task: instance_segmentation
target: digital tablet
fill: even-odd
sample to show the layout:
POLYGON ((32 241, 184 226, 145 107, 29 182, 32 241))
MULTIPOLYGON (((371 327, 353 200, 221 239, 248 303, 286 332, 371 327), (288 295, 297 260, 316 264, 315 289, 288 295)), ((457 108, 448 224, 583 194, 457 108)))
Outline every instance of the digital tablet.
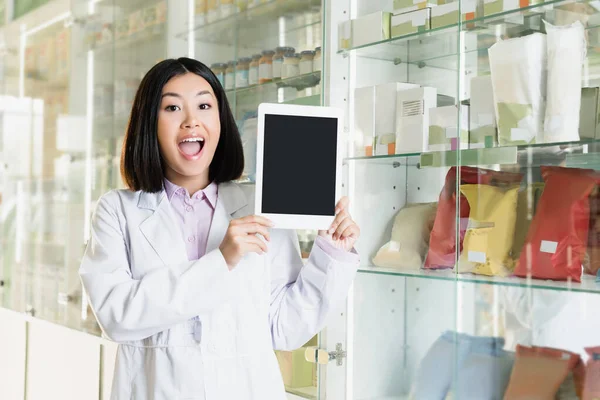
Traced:
POLYGON ((268 218, 275 224, 275 228, 288 229, 328 229, 335 218, 335 206, 341 195, 341 134, 343 130, 343 111, 338 108, 262 103, 258 109, 258 127, 256 171, 255 214, 268 218))

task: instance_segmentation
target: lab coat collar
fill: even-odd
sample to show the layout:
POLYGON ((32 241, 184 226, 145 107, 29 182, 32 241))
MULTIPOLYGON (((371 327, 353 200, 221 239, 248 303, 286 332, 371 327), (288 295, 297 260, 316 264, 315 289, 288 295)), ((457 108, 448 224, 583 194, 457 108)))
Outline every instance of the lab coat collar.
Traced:
MULTIPOLYGON (((222 202, 225 209, 228 214, 231 215, 247 205, 248 201, 243 191, 237 184, 230 182, 226 182, 218 185, 218 202, 222 202)), ((164 198, 166 198, 166 194, 165 190, 156 193, 140 192, 138 203, 138 207, 144 209, 155 210, 161 205, 164 198)))
MULTIPOLYGON (((187 253, 183 239, 169 202, 164 190, 157 193, 141 192, 137 207, 154 211, 151 215, 140 224, 140 229, 144 235, 165 265, 187 261, 187 253)), ((218 188, 218 199, 209 234, 206 252, 212 251, 217 248, 224 238, 229 222, 232 218, 234 213, 247 205, 248 201, 242 189, 236 183, 221 183, 218 188)))

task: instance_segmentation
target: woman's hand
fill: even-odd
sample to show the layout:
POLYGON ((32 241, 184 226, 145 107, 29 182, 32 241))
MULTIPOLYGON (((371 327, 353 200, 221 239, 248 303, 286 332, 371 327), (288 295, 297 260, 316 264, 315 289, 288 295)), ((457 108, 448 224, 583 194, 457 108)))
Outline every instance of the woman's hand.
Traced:
POLYGON ((342 197, 336 206, 336 216, 328 231, 321 230, 318 232, 319 236, 326 237, 338 248, 349 251, 353 248, 360 235, 360 229, 356 223, 352 219, 348 211, 349 201, 348 197, 342 197))
POLYGON ((263 236, 266 241, 270 241, 270 235, 268 228, 274 227, 272 222, 263 217, 252 215, 243 218, 232 220, 230 223, 225 236, 219 248, 230 270, 234 269, 245 254, 253 252, 261 255, 267 252, 267 245, 264 240, 256 236, 259 234, 263 236))

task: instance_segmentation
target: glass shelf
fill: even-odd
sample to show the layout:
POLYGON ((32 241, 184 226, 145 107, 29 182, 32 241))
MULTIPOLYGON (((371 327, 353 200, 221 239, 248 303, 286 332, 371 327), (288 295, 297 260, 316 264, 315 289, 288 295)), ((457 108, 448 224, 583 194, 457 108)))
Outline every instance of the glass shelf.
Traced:
POLYGON ((471 149, 434 152, 412 153, 367 157, 356 157, 346 158, 343 162, 364 162, 380 164, 409 165, 421 167, 442 167, 457 166, 460 152, 460 166, 474 166, 498 164, 516 164, 533 167, 545 165, 555 165, 559 163, 564 163, 569 166, 591 168, 595 165, 600 165, 600 139, 589 139, 576 142, 549 143, 476 149, 471 149))
POLYGON ((290 388, 286 387, 286 392, 297 396, 303 398, 312 400, 316 400, 318 397, 318 392, 317 387, 311 386, 310 387, 298 388, 290 388))
POLYGON ((229 97, 235 93, 238 96, 252 95, 258 92, 270 91, 274 91, 280 88, 293 88, 297 90, 301 90, 319 85, 321 78, 321 72, 318 71, 307 74, 305 74, 290 78, 278 80, 252 86, 227 90, 226 93, 229 97))
POLYGON ((514 277, 491 277, 482 275, 468 274, 457 274, 452 270, 426 270, 422 269, 408 270, 403 270, 370 266, 364 266, 359 268, 359 273, 364 273, 403 277, 421 279, 430 279, 457 282, 463 282, 481 284, 529 288, 538 289, 545 289, 557 291, 566 291, 590 293, 600 293, 600 282, 596 282, 596 277, 589 275, 582 275, 580 283, 575 282, 543 280, 514 277))
POLYGON ((99 44, 90 45, 89 50, 93 50, 97 58, 98 57, 106 56, 110 57, 114 52, 136 48, 141 45, 148 44, 156 47, 156 42, 165 39, 166 28, 165 24, 157 24, 134 34, 108 42, 99 44))
MULTIPOLYGON (((461 39, 462 53, 466 55, 471 54, 487 57, 487 49, 499 40, 522 36, 535 32, 545 32, 543 20, 554 24, 560 11, 568 11, 572 13, 567 7, 573 4, 586 5, 585 17, 588 21, 586 29, 592 30, 600 27, 600 12, 587 3, 570 0, 551 0, 544 3, 478 18, 468 21, 397 37, 347 49, 338 50, 338 54, 346 54, 353 52, 360 57, 389 61, 398 64, 404 63, 416 65, 421 68, 428 66, 456 71, 459 67, 459 49, 458 34, 459 30, 467 34, 461 39)), ((599 47, 591 45, 588 49, 588 54, 597 52, 599 47)), ((466 62, 467 70, 471 61, 467 57, 466 62)), ((478 70, 480 76, 486 73, 478 70)))
MULTIPOLYGON (((256 45, 272 38, 276 38, 282 33, 279 29, 279 20, 284 17, 286 22, 284 31, 288 37, 294 32, 320 23, 320 12, 321 4, 320 0, 272 0, 266 3, 256 6, 215 21, 201 24, 197 22, 192 28, 196 40, 204 43, 227 44, 242 47, 261 47, 256 45)), ((189 29, 177 35, 178 38, 187 40, 191 29, 189 29)))

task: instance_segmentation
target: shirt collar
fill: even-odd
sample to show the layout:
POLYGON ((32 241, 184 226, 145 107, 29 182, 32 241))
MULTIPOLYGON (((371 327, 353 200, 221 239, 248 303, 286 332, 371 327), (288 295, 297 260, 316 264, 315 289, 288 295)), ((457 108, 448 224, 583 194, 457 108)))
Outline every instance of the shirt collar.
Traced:
MULTIPOLYGON (((211 182, 206 188, 195 193, 189 198, 200 200, 202 197, 203 193, 213 208, 215 208, 218 195, 218 185, 213 182, 211 182)), ((175 184, 171 182, 167 179, 164 179, 164 186, 167 197, 171 202, 173 197, 173 196, 178 193, 182 195, 188 194, 186 189, 175 184)))

